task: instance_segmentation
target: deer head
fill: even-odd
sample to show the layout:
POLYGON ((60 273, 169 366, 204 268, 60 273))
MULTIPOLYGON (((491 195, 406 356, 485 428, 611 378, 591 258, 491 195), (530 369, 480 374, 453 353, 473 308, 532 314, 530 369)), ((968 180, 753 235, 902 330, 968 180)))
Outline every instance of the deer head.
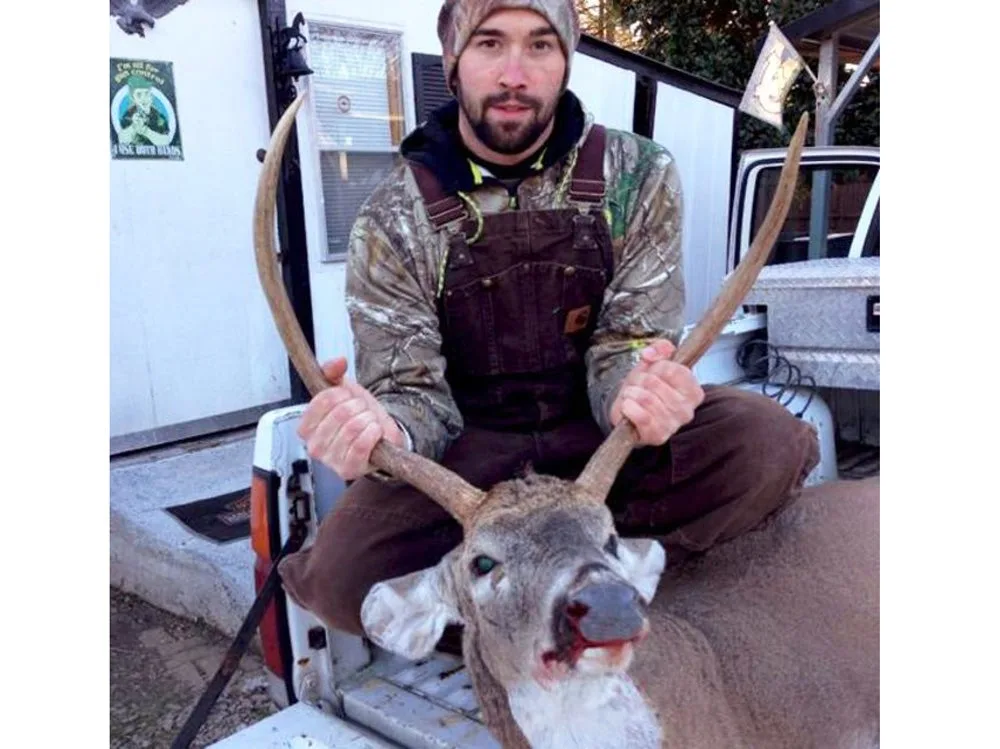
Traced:
POLYGON ((548 682, 573 669, 598 672, 628 667, 633 645, 649 631, 644 608, 652 598, 665 562, 663 548, 653 541, 619 539, 606 505, 576 483, 534 474, 498 484, 488 491, 467 525, 463 542, 434 567, 376 585, 365 600, 361 616, 367 632, 379 645, 414 659, 430 653, 448 623, 463 623, 479 642, 481 655, 494 677, 504 685, 529 678, 548 682))
MULTIPOLYGON (((618 539, 605 500, 615 477, 636 443, 636 430, 623 419, 598 450, 575 482, 537 475, 504 482, 484 492, 423 457, 380 442, 372 456, 372 464, 415 486, 448 510, 463 525, 464 541, 436 566, 375 585, 363 604, 362 620, 370 636, 382 647, 414 659, 430 653, 448 623, 465 624, 467 650, 473 646, 493 678, 506 689, 526 680, 545 683, 564 678, 623 672, 629 665, 634 647, 650 628, 644 607, 651 601, 666 561, 662 546, 651 540, 618 539)), ((254 228, 258 269, 277 323, 294 365, 313 394, 328 386, 296 322, 277 271, 273 248, 274 200, 282 149, 302 99, 301 95, 278 122, 265 162, 258 190, 254 228)), ((707 349, 744 297, 770 253, 790 206, 808 121, 804 114, 793 137, 774 199, 751 249, 701 322, 677 350, 673 358, 691 367, 707 349)))

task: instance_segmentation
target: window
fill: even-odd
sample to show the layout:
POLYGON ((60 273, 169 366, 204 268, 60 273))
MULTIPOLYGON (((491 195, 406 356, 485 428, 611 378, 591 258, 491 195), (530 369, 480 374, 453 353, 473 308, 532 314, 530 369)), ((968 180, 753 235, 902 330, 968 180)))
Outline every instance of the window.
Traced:
POLYGON ((326 260, 340 260, 345 257, 350 231, 360 207, 379 183, 391 171, 398 157, 398 148, 404 136, 404 124, 400 65, 400 36, 395 34, 309 22, 309 64, 315 73, 310 76, 316 114, 327 241, 326 260))
MULTIPOLYGON (((848 253, 871 187, 879 170, 878 165, 857 164, 828 167, 803 165, 800 170, 791 208, 780 233, 769 265, 807 260, 813 257, 846 257, 848 253), (814 191, 822 188, 827 185, 828 214, 825 245, 819 242, 810 253, 810 232, 814 211, 814 191)), ((762 169, 757 180, 753 206, 751 238, 756 236, 778 184, 781 165, 762 169)))

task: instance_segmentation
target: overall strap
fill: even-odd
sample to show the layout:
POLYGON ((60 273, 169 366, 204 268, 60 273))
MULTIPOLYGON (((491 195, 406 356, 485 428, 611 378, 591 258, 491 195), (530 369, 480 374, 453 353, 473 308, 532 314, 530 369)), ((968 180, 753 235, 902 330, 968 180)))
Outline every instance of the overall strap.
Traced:
POLYGON ((613 277, 615 268, 613 250, 607 228, 600 230, 606 237, 599 241, 595 221, 597 216, 603 214, 610 226, 611 218, 603 204, 606 193, 606 182, 604 176, 604 158, 606 139, 606 130, 602 125, 594 124, 579 151, 572 175, 567 197, 575 203, 589 205, 589 211, 574 218, 574 244, 581 247, 599 244, 608 280, 613 277))
POLYGON ((416 181, 417 185, 425 204, 429 219, 436 231, 455 221, 470 218, 468 209, 459 197, 445 193, 439 181, 432 171, 424 165, 411 161, 409 165, 416 181))
POLYGON ((568 196, 572 201, 594 204, 603 204, 606 186, 603 171, 606 136, 605 127, 595 124, 591 129, 586 140, 580 149, 576 164, 574 168, 568 196))

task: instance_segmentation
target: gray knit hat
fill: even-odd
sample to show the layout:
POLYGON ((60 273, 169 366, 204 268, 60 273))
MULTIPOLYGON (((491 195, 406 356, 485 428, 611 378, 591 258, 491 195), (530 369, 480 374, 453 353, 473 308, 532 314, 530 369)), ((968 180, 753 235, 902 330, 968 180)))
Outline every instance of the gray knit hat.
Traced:
POLYGON ((446 84, 453 94, 451 79, 458 59, 476 28, 490 15, 499 9, 525 9, 532 10, 542 15, 551 23, 559 38, 567 61, 566 80, 568 80, 571 60, 580 38, 580 30, 578 13, 572 0, 445 0, 439 13, 437 29, 442 46, 444 71, 446 84))

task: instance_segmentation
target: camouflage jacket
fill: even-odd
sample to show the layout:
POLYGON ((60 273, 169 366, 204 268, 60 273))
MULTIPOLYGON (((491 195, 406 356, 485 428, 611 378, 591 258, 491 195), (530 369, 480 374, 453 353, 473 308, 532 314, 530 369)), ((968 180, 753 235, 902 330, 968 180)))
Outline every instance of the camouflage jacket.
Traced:
MULTIPOLYGON (((463 419, 453 400, 445 377, 437 310, 448 229, 436 234, 429 222, 413 174, 402 159, 361 207, 348 243, 346 299, 355 341, 355 378, 371 391, 406 431, 416 452, 437 460, 463 427, 463 419)), ((684 294, 681 251, 682 191, 675 162, 664 147, 633 133, 608 129, 604 165, 606 183, 605 216, 610 222, 616 268, 607 288, 591 345, 585 358, 591 411, 600 428, 610 431, 608 412, 622 380, 638 360, 638 351, 650 338, 663 337, 678 342, 683 322, 684 294)), ((460 157, 468 176, 466 195, 482 213, 570 207, 565 196, 573 162, 594 121, 568 91, 579 113, 578 135, 567 144, 567 153, 536 164, 537 174, 521 181, 517 188, 518 208, 512 208, 507 188, 496 180, 479 180, 471 163, 460 157)), ((403 143, 402 154, 410 159, 414 142, 431 123, 426 123, 403 143)))

